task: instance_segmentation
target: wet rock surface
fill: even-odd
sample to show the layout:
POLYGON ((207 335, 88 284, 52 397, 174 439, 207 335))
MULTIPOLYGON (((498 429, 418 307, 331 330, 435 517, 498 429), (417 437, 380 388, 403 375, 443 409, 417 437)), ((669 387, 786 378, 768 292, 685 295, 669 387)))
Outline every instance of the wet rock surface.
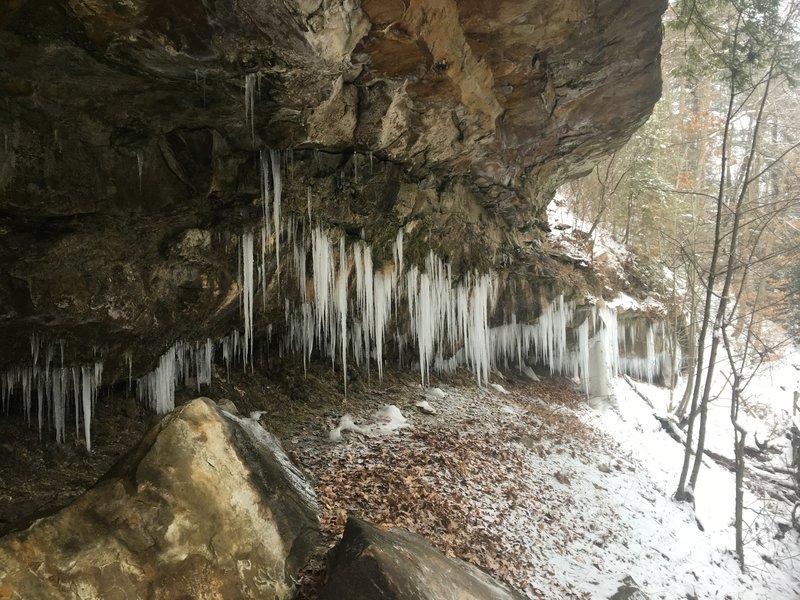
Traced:
POLYGON ((253 420, 243 419, 217 409, 212 401, 200 397, 170 414, 148 433, 141 443, 92 488, 64 509, 0 539, 0 597, 41 598, 92 598, 103 599, 132 597, 173 598, 290 598, 294 578, 306 561, 316 541, 319 525, 314 491, 284 453, 274 437, 253 420))

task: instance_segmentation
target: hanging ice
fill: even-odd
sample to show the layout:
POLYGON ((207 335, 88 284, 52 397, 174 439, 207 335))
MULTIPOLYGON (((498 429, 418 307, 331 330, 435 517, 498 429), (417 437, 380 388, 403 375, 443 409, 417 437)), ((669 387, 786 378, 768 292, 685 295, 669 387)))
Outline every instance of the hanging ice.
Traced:
POLYGON ((266 287, 267 267, 267 259, 268 247, 271 242, 272 233, 270 209, 269 208, 269 198, 271 191, 269 179, 269 153, 262 149, 259 153, 260 177, 260 187, 262 203, 262 210, 263 222, 261 232, 261 263, 260 272, 263 302, 264 309, 266 309, 267 301, 266 287))
POLYGON ((242 251, 242 293, 243 301, 244 333, 243 361, 246 367, 252 353, 253 339, 253 314, 254 280, 253 267, 254 257, 253 234, 249 232, 244 234, 241 241, 242 251))
POLYGON ((251 134, 251 141, 255 142, 254 127, 254 120, 255 98, 257 79, 257 75, 254 73, 249 73, 245 75, 245 89, 244 93, 245 111, 245 122, 249 125, 251 134))
POLYGON ((143 166, 144 159, 142 150, 137 150, 136 153, 137 162, 138 178, 138 188, 140 193, 142 192, 143 170, 143 166))
MULTIPOLYGON (((23 412, 27 421, 31 422, 33 388, 36 388, 37 404, 37 421, 40 438, 45 424, 53 429, 57 443, 64 443, 66 439, 66 426, 69 409, 72 405, 77 437, 80 433, 81 412, 83 414, 84 436, 87 450, 91 450, 91 435, 90 428, 94 399, 102 377, 102 363, 79 367, 64 366, 63 354, 59 367, 51 368, 53 345, 49 343, 46 349, 46 362, 44 366, 30 366, 14 368, 0 373, 0 400, 5 411, 9 411, 11 398, 19 387, 21 391, 23 412), (87 410, 81 394, 84 385, 89 385, 89 405, 87 410), (87 381, 83 376, 88 371, 90 377, 87 381)), ((39 340, 37 336, 31 336, 32 350, 32 360, 38 365, 39 340)), ((63 349, 65 343, 59 342, 59 348, 63 349)))
POLYGON ((281 226, 281 211, 282 181, 280 163, 280 155, 278 151, 270 149, 270 153, 273 187, 273 214, 275 241, 276 271, 276 275, 280 280, 280 248, 281 226))
POLYGON ((336 280, 336 291, 335 302, 337 311, 339 315, 339 323, 341 339, 341 357, 345 398, 347 391, 347 286, 348 274, 346 253, 344 236, 340 237, 339 252, 339 270, 336 280))

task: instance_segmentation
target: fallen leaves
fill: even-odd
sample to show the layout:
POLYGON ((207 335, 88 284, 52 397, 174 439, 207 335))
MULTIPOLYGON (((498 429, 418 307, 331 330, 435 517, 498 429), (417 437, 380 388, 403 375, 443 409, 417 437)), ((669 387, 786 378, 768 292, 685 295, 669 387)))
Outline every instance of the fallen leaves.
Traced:
MULTIPOLYGON (((558 591, 561 598, 581 598, 585 596, 561 584, 558 577, 542 573, 542 563, 535 551, 540 538, 566 554, 577 536, 559 525, 572 503, 568 488, 571 479, 563 472, 555 472, 556 483, 531 465, 553 453, 584 454, 594 440, 594 433, 581 423, 572 409, 581 402, 571 389, 548 382, 534 385, 541 387, 549 401, 535 400, 509 386, 501 406, 480 389, 459 389, 456 399, 452 393, 437 397, 437 418, 420 415, 412 421, 412 428, 390 438, 350 437, 341 446, 309 441, 294 448, 294 457, 312 474, 323 511, 321 519, 322 533, 331 541, 341 535, 348 513, 354 513, 382 527, 400 527, 422 535, 446 554, 470 561, 536 598, 545 597, 538 582, 548 579, 546 588, 558 591), (512 402, 511 410, 501 410, 512 402)), ((408 404, 413 406, 419 399, 409 396, 408 404)), ((347 409, 354 412, 354 402, 351 398, 347 409)), ((403 407, 399 397, 392 400, 403 407)))

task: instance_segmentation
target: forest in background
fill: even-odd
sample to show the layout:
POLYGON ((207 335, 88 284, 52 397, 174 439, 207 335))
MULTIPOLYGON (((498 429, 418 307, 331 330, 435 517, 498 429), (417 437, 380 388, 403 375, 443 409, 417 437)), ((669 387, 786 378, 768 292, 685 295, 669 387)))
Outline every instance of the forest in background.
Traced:
POLYGON ((663 95, 651 118, 622 149, 599 164, 590 175, 565 187, 565 195, 577 217, 588 224, 583 243, 590 257, 598 230, 605 230, 632 252, 633 270, 648 277, 640 287, 659 291, 685 352, 681 365, 687 380, 684 393, 672 408, 687 435, 684 463, 675 498, 693 502, 704 444, 714 377, 724 377, 731 403, 730 417, 737 472, 736 545, 740 563, 744 569, 742 534, 742 490, 747 432, 738 418, 748 385, 764 362, 777 356, 800 337, 800 135, 800 95, 798 89, 800 39, 798 2, 775 0, 677 0, 667 10, 662 55, 663 95))

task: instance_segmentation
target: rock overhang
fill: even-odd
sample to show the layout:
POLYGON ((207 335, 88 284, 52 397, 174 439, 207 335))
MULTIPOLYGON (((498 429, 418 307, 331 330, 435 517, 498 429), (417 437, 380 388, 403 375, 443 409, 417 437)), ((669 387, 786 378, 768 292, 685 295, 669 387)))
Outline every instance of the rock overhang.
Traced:
MULTIPOLYGON (((0 273, 5 308, 0 325, 9 340, 6 364, 23 354, 31 331, 84 346, 77 354, 86 356, 101 339, 120 364, 124 345, 152 347, 179 337, 222 328, 218 321, 235 319, 235 259, 218 257, 207 247, 175 248, 188 230, 199 230, 216 239, 259 215, 249 204, 260 195, 252 158, 261 147, 315 149, 338 158, 338 169, 366 168, 367 160, 384 163, 392 174, 384 185, 416 187, 417 224, 419 246, 439 238, 443 255, 485 268, 492 262, 516 263, 521 273, 542 273, 534 230, 545 225, 544 209, 556 187, 620 146, 649 113, 660 92, 659 54, 661 2, 548 2, 533 0, 486 3, 474 1, 314 2, 162 3, 144 0, 115 5, 86 0, 9 3, 0 40, 6 60, 0 81, 9 108, 0 117, 5 143, 2 147, 0 273), (252 123, 244 113, 247 74, 254 89, 252 123), (458 222, 465 235, 437 235, 450 222, 458 222)), ((314 210, 343 229, 404 224, 396 193, 343 214, 334 198, 347 196, 335 168, 318 176, 330 199, 315 203, 314 210)))

